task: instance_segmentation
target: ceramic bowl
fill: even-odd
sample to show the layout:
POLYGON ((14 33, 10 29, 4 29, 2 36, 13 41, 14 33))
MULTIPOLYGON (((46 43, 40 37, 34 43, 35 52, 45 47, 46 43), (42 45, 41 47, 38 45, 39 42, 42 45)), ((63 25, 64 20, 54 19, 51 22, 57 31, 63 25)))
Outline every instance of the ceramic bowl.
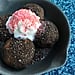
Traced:
POLYGON ((54 44, 53 48, 46 58, 44 60, 33 65, 31 65, 27 68, 20 71, 14 71, 7 69, 8 68, 4 66, 0 60, 0 73, 6 75, 27 75, 31 74, 29 75, 39 74, 52 69, 55 68, 59 67, 59 66, 63 65, 66 59, 67 50, 69 42, 70 35, 69 30, 69 25, 66 18, 60 9, 55 5, 50 2, 43 0, 3 0, 0 2, 4 3, 2 5, 2 7, 0 7, 0 15, 5 15, 9 13, 12 13, 17 10, 23 7, 23 5, 24 5, 28 3, 34 3, 38 4, 42 7, 44 8, 45 14, 45 18, 53 22, 57 27, 59 31, 59 39, 55 45, 54 44))

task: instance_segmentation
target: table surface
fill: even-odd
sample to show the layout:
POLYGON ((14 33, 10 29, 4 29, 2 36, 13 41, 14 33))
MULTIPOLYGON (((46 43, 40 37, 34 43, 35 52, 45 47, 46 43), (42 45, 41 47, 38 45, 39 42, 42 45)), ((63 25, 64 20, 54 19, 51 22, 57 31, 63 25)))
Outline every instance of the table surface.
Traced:
POLYGON ((56 69, 52 70, 49 72, 42 74, 43 75, 75 75, 75 0, 50 0, 50 1, 58 6, 66 16, 69 22, 70 27, 71 37, 68 50, 67 51, 67 57, 66 61, 63 66, 60 67, 56 69))

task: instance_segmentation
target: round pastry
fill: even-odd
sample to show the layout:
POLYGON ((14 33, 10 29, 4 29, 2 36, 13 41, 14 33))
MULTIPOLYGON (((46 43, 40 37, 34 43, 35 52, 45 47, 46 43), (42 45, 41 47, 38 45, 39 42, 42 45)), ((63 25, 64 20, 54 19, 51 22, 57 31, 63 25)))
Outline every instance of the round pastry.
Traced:
POLYGON ((10 15, 5 15, 7 16, 0 16, 0 28, 5 27, 5 23, 7 20, 9 16, 10 15))
POLYGON ((52 47, 58 39, 59 37, 58 29, 57 28, 52 22, 48 21, 41 21, 42 26, 40 26, 35 36, 35 38, 34 42, 37 47, 42 47, 43 48, 48 47, 52 47))
POLYGON ((8 17, 8 15, 6 16, 0 16, 0 42, 4 42, 10 38, 10 35, 8 31, 5 26, 5 23, 8 17))
POLYGON ((9 39, 11 35, 9 34, 8 30, 4 28, 0 28, 0 41, 3 42, 4 42, 9 39))
POLYGON ((26 67, 27 64, 29 64, 34 56, 35 49, 34 48, 34 44, 28 39, 24 40, 20 40, 12 38, 10 38, 5 44, 3 49, 2 52, 2 60, 9 66, 15 69, 21 69, 25 67, 26 67))
POLYGON ((31 9, 34 13, 35 11, 36 15, 37 15, 41 18, 39 19, 44 19, 44 11, 42 7, 37 4, 33 3, 29 3, 24 6, 29 9, 31 9))
POLYGON ((34 57, 32 61, 32 65, 33 64, 44 59, 48 54, 50 52, 50 48, 46 48, 42 49, 43 48, 37 48, 35 51, 34 57))

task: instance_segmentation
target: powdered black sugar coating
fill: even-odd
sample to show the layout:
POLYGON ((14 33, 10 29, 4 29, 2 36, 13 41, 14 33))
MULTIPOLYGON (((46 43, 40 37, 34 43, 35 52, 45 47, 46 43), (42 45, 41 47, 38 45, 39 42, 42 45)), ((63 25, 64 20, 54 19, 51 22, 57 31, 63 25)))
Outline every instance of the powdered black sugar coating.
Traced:
POLYGON ((6 16, 0 16, 0 42, 4 42, 8 39, 9 39, 11 35, 10 35, 8 30, 6 28, 5 23, 8 17, 8 15, 6 16))
POLYGON ((11 38, 12 39, 10 39, 5 43, 2 53, 2 57, 4 58, 2 58, 5 63, 9 66, 16 69, 20 69, 24 68, 27 64, 29 64, 34 56, 35 49, 33 43, 29 40, 28 39, 24 40, 19 40, 11 38))
POLYGON ((32 64, 33 64, 44 59, 48 54, 51 50, 50 48, 43 48, 45 49, 40 48, 36 48, 33 60, 32 59, 32 64))
POLYGON ((5 24, 9 16, 10 15, 5 15, 3 16, 4 15, 0 16, 0 28, 5 27, 6 28, 5 24))
POLYGON ((5 42, 6 40, 10 38, 11 35, 9 34, 8 30, 4 28, 0 28, 0 40, 1 42, 5 42))
POLYGON ((42 26, 39 28, 35 36, 34 42, 37 47, 44 47, 42 48, 48 47, 52 47, 58 39, 59 37, 58 29, 57 28, 52 22, 48 21, 41 21, 42 26))

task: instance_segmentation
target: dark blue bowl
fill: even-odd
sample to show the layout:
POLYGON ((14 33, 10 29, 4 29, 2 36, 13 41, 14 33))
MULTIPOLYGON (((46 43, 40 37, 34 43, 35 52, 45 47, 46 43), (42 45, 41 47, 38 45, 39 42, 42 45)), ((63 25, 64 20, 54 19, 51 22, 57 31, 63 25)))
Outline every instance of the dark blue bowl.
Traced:
POLYGON ((6 69, 8 68, 4 66, 0 60, 0 73, 7 75, 22 75, 37 74, 42 73, 46 71, 50 70, 56 67, 58 67, 64 64, 64 63, 66 59, 67 49, 69 41, 70 36, 69 27, 67 20, 64 15, 56 6, 49 2, 44 0, 2 0, 1 2, 2 4, 0 6, 1 6, 0 9, 0 15, 5 15, 11 13, 12 13, 18 9, 22 8, 24 4, 25 5, 27 3, 36 3, 40 5, 40 6, 44 8, 45 12, 45 18, 53 22, 57 27, 59 31, 59 39, 56 44, 55 44, 53 48, 46 58, 44 60, 33 65, 31 65, 27 68, 23 70, 19 71, 12 71, 8 69, 6 69))

